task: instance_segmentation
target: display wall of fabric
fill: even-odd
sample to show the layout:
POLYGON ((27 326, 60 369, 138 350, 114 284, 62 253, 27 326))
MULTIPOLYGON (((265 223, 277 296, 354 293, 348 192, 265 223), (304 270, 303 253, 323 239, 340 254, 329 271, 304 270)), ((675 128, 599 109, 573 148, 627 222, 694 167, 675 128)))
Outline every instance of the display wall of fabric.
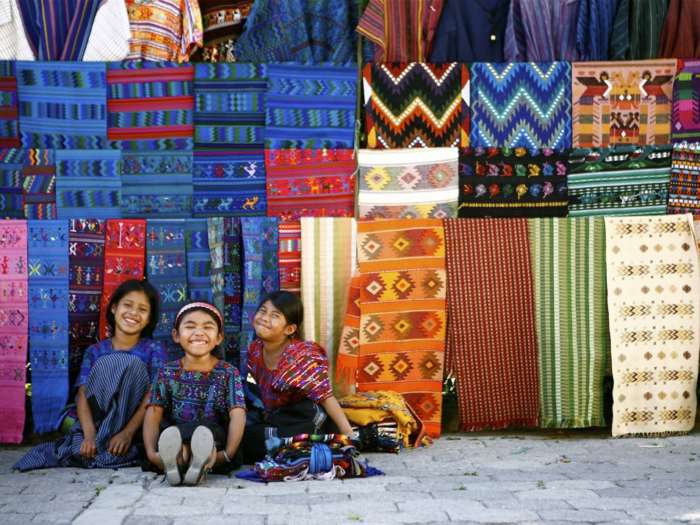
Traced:
POLYGON ((445 306, 446 283, 444 230, 440 219, 412 219, 407 220, 363 221, 358 222, 358 252, 359 270, 363 278, 360 290, 360 341, 357 374, 358 391, 385 390, 400 392, 424 426, 425 432, 432 437, 439 437, 441 428, 443 362, 446 317, 445 306))
POLYGON ((193 155, 191 151, 179 150, 177 151, 140 152, 122 152, 122 183, 120 203, 121 213, 124 217, 169 218, 187 218, 192 216, 193 202, 193 155))
POLYGON ((373 219, 380 218, 394 219, 425 218, 443 218, 456 216, 459 196, 458 180, 458 148, 415 148, 394 150, 367 150, 363 149, 358 151, 359 176, 359 189, 357 201, 359 218, 373 219))
POLYGON ((279 277, 280 289, 299 294, 301 289, 301 278, 302 256, 301 241, 302 243, 301 226, 299 221, 279 222, 279 277))
POLYGON ((430 55, 434 38, 443 10, 444 0, 369 0, 357 27, 357 31, 376 45, 374 61, 397 62, 426 61, 430 55))
POLYGON ((385 149, 423 147, 438 147, 467 146, 469 142, 469 73, 466 65, 456 63, 434 64, 413 62, 409 63, 379 63, 367 64, 363 69, 363 96, 365 112, 365 131, 367 135, 367 147, 385 149))
POLYGON ((107 147, 106 68, 105 63, 71 62, 20 62, 15 63, 18 87, 20 134, 22 146, 26 148, 86 149, 99 149, 107 147))
POLYGON ((291 149, 283 150, 266 150, 265 157, 267 184, 267 216, 276 216, 285 221, 297 221, 303 217, 354 217, 355 183, 355 173, 357 166, 355 151, 351 149, 291 149))
POLYGON ((657 57, 660 47, 660 37, 668 9, 669 0, 648 0, 644 1, 626 0, 619 0, 612 30, 610 34, 609 60, 630 60, 649 59, 657 57))
POLYGON ((264 215, 266 210, 264 140, 265 118, 264 114, 267 70, 265 64, 195 64, 195 97, 194 216, 264 215))
POLYGON ((578 62, 573 64, 573 147, 604 147, 619 144, 631 144, 642 145, 665 144, 670 141, 671 125, 671 108, 673 81, 676 71, 676 60, 652 60, 635 62, 578 62))
POLYGON ((6 149, 0 149, 0 218, 15 219, 24 219, 22 183, 23 185, 23 167, 25 163, 26 155, 25 150, 14 148, 8 148, 6 149))
POLYGON ((456 377, 461 431, 537 426, 539 409, 537 337, 533 286, 530 277, 532 269, 528 236, 528 223, 526 219, 501 220, 497 219, 465 220, 445 220, 446 268, 450 281, 447 291, 447 323, 445 365, 456 377), (494 272, 489 279, 483 279, 483 268, 499 268, 505 260, 508 264, 509 272, 494 272), (503 323, 505 319, 518 321, 503 323))
POLYGON ((203 26, 203 47, 195 51, 191 57, 192 62, 235 62, 236 58, 234 50, 235 43, 243 32, 250 12, 254 3, 253 0, 198 0, 201 11, 203 26))
POLYGON ((224 227, 223 217, 207 218, 208 232, 208 239, 210 259, 210 278, 212 293, 212 302, 222 313, 224 309, 224 227))
POLYGON ((358 273, 354 273, 348 287, 347 300, 344 312, 342 329, 336 358, 333 385, 335 393, 340 397, 356 394, 357 372, 359 363, 360 325, 360 289, 363 283, 363 277, 358 273))
POLYGON ((603 255, 605 248, 605 232, 603 218, 563 218, 529 219, 529 233, 538 346, 538 364, 540 396, 540 426, 544 428, 578 428, 605 425, 603 409, 603 383, 609 351, 608 320, 606 305, 606 264, 603 255))
POLYGON ((108 125, 107 136, 113 149, 149 151, 158 150, 183 150, 192 149, 194 126, 193 120, 194 108, 194 95, 193 91, 194 69, 193 65, 180 65, 170 62, 130 61, 107 63, 107 90, 108 125))
POLYGON ((156 61, 175 61, 180 62, 187 61, 192 52, 203 44, 203 31, 201 13, 197 0, 126 0, 131 30, 131 35, 129 59, 140 59, 156 61))
POLYGON ((8 61, 0 61, 0 148, 15 148, 20 146, 19 133, 18 112, 17 81, 15 75, 15 63, 8 61))
POLYGON ((25 419, 25 392, 28 339, 28 285, 27 262, 27 223, 23 220, 0 221, 0 397, 0 443, 21 443, 25 419))
POLYGON ((227 360, 237 365, 239 361, 240 349, 240 339, 242 304, 242 275, 243 271, 242 260, 242 243, 240 218, 225 217, 223 237, 224 247, 224 261, 223 265, 224 277, 224 307, 222 311, 224 317, 225 353, 227 360))
POLYGON ((434 63, 450 62, 454 61, 466 63, 477 62, 504 62, 503 47, 510 0, 484 0, 473 2, 463 2, 459 0, 445 0, 443 9, 435 35, 429 60, 434 63))
POLYGON ((665 435, 693 430, 695 424, 698 369, 698 338, 700 330, 700 299, 697 294, 700 283, 700 270, 691 214, 671 216, 642 218, 605 218, 608 301, 614 385, 612 436, 631 435, 665 435))
POLYGON ((566 216, 568 203, 567 190, 568 157, 566 152, 549 149, 531 150, 520 148, 468 148, 460 151, 459 170, 459 217, 529 217, 566 216))
POLYGON ((31 149, 26 151, 26 156, 23 170, 23 192, 24 214, 27 219, 57 219, 56 188, 56 171, 54 150, 31 149))
POLYGON ((28 322, 32 393, 31 397, 34 431, 38 433, 55 431, 59 422, 59 416, 68 398, 69 388, 68 365, 69 323, 68 316, 69 294, 69 222, 64 220, 33 220, 28 222, 28 283, 29 287, 28 304, 28 322))
POLYGON ((187 261, 187 280, 189 296, 189 300, 194 301, 202 300, 211 303, 213 299, 213 295, 210 282, 211 264, 209 249, 208 225, 206 219, 188 219, 186 222, 185 232, 187 261))
POLYGON ((71 219, 69 223, 69 299, 68 310, 70 331, 69 346, 69 376, 71 388, 79 372, 85 349, 99 340, 99 314, 103 283, 104 263, 105 221, 96 219, 71 219))
POLYGON ((579 60, 608 60, 608 54, 610 38, 619 0, 578 0, 578 11, 576 33, 576 47, 579 60))
POLYGON ((671 173, 671 144, 663 146, 620 146, 613 148, 585 148, 575 149, 570 152, 568 184, 569 194, 569 216, 604 215, 659 215, 665 213, 671 173))
POLYGON ((145 275, 147 234, 146 219, 110 219, 106 221, 105 233, 104 272, 102 294, 100 305, 100 340, 113 335, 108 326, 106 320, 107 307, 114 292, 120 284, 128 280, 141 280, 145 275))
POLYGON ((343 324, 343 315, 347 304, 348 288, 356 262, 356 224, 353 218, 319 218, 303 217, 301 222, 301 297, 304 307, 303 335, 306 339, 314 341, 326 350, 331 381, 334 376, 335 362, 343 324))
POLYGON ((660 37, 659 52, 659 57, 700 58, 700 4, 692 0, 669 0, 668 10, 660 37))
POLYGON ((112 150, 96 150, 60 149, 55 151, 56 173, 56 190, 57 214, 59 219, 96 218, 107 219, 121 216, 120 203, 122 182, 121 178, 122 166, 121 152, 112 150))
POLYGON ((515 147, 563 149, 571 146, 571 65, 565 62, 549 62, 545 63, 505 63, 501 64, 483 63, 472 64, 470 76, 471 90, 471 112, 470 145, 474 147, 515 147))
POLYGON ((268 74, 268 88, 265 99, 265 146, 269 149, 302 148, 320 149, 325 148, 354 148, 356 109, 357 69, 353 66, 308 66, 289 64, 269 64, 267 68, 268 74))

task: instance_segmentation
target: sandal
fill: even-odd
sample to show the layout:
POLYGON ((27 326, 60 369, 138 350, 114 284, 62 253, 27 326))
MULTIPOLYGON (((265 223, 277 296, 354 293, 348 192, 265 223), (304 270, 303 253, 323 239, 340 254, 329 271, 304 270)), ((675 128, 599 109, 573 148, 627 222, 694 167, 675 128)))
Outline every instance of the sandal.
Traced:
POLYGON ((182 446, 182 439, 179 429, 175 426, 170 426, 161 433, 158 443, 158 453, 164 465, 165 478, 171 486, 176 486, 182 484, 182 479, 178 467, 177 458, 181 452, 182 446))
POLYGON ((200 425, 193 432, 190 444, 191 456, 191 462, 183 481, 185 485, 197 485, 205 474, 205 466, 207 463, 214 447, 214 438, 210 429, 200 425))

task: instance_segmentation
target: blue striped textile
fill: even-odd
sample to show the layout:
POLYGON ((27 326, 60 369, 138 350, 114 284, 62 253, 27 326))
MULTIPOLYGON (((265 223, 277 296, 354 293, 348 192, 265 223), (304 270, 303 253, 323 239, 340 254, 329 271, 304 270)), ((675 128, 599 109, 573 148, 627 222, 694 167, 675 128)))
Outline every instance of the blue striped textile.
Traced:
POLYGON ((188 219, 186 222, 186 228, 185 232, 187 256, 187 280, 189 296, 189 300, 200 300, 209 302, 213 302, 213 294, 210 281, 211 265, 208 237, 208 227, 206 219, 188 219))
POLYGON ((0 219, 24 219, 23 198, 23 168, 26 158, 26 151, 21 149, 13 148, 0 149, 0 219))

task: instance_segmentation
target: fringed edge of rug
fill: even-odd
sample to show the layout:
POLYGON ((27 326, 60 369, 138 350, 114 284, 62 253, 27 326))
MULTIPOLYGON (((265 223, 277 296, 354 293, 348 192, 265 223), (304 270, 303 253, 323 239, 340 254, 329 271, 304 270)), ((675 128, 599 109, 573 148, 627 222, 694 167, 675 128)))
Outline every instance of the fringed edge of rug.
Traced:
POLYGON ((530 418, 511 419, 494 422, 493 421, 487 422, 472 423, 467 426, 462 426, 461 422, 459 427, 462 432, 496 431, 511 428, 538 428, 538 417, 530 418))
POLYGON ((614 435, 613 433, 612 437, 616 439, 637 438, 664 438, 689 435, 692 431, 692 429, 689 430, 681 431, 651 432, 641 433, 633 433, 614 435))
POLYGON ((601 418, 581 419, 576 418, 570 419, 557 420, 549 419, 544 419, 540 420, 539 428, 548 429, 571 429, 595 427, 605 427, 606 425, 604 418, 600 417, 601 418))

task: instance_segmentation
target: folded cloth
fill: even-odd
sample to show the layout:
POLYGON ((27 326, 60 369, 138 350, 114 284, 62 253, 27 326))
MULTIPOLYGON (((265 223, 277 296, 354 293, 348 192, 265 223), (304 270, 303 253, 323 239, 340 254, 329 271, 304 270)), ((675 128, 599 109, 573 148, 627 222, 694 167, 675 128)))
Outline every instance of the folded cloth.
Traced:
POLYGON ((418 425, 403 397, 400 393, 388 391, 367 391, 346 396, 339 399, 340 404, 344 411, 346 416, 351 423, 361 428, 366 426, 391 420, 396 422, 398 440, 406 447, 410 446, 410 436, 417 430, 418 425))

